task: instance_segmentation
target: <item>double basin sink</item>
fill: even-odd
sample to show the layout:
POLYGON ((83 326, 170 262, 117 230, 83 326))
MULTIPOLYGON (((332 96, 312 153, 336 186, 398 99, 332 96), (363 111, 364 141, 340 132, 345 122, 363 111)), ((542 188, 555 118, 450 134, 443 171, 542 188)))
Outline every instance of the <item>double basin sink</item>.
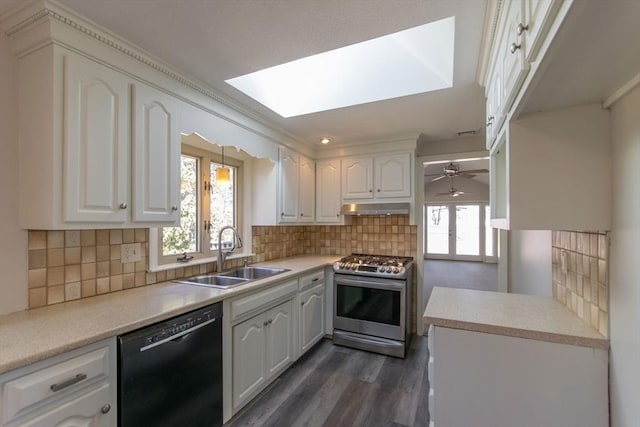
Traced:
POLYGON ((208 274, 175 281, 179 283, 226 289, 247 283, 252 281, 267 278, 290 270, 288 269, 264 267, 241 267, 227 272, 215 274, 208 274))

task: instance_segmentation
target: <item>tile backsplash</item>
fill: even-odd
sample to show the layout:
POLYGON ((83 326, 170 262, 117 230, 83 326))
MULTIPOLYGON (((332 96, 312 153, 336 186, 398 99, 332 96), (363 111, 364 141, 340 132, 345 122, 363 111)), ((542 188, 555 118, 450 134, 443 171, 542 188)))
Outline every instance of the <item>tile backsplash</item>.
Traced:
POLYGON ((586 323, 594 327, 604 336, 608 338, 608 316, 609 306, 608 302, 609 286, 608 274, 609 254, 609 237, 608 233, 560 231, 552 231, 552 261, 553 297, 566 306, 586 323), (563 256, 566 260, 566 272, 562 272, 563 256))
MULTIPOLYGON (((188 266, 154 273, 148 272, 149 229, 133 229, 48 231, 30 230, 28 234, 28 277, 29 309, 152 284, 214 271, 215 263, 188 266), (121 254, 122 244, 141 243, 141 261, 123 264, 121 254)), ((252 262, 262 262, 279 258, 300 255, 340 255, 355 252, 385 254, 416 257, 417 247, 417 227, 409 224, 409 215, 347 217, 348 225, 270 226, 252 226, 253 251, 255 255, 252 262)), ((230 268, 242 265, 242 259, 226 261, 225 267, 230 268)))

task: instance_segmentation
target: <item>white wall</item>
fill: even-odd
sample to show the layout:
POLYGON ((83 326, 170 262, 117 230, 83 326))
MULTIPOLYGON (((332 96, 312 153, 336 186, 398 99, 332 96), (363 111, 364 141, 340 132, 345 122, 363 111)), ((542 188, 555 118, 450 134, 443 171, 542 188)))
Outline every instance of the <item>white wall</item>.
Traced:
POLYGON ((23 310, 27 307, 27 232, 18 228, 18 193, 17 189, 18 165, 18 123, 17 60, 10 51, 6 36, 0 32, 0 130, 0 195, 2 202, 0 206, 0 271, 2 275, 0 282, 0 314, 23 310))
POLYGON ((612 106, 613 176, 613 210, 611 242, 609 287, 611 360, 610 379, 611 414, 612 427, 636 426, 640 417, 640 406, 637 401, 640 394, 640 222, 640 86, 612 106))
POLYGON ((552 231, 512 230, 509 233, 509 292, 513 293, 552 297, 552 231))

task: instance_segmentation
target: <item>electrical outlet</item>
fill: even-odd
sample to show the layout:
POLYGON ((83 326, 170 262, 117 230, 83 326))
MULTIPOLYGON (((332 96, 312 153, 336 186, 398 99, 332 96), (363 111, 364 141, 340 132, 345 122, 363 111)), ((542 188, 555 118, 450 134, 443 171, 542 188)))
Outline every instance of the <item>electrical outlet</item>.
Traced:
POLYGON ((561 271, 563 274, 567 274, 568 269, 567 268, 567 252, 563 250, 562 249, 560 256, 561 271))
POLYGON ((127 263, 136 262, 141 260, 141 243, 132 243, 130 244, 121 244, 121 263, 127 263))

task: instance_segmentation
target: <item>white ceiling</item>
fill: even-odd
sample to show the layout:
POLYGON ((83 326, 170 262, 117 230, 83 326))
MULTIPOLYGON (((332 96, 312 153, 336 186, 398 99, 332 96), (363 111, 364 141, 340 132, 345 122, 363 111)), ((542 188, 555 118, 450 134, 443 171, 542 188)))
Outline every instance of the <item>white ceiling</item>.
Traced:
MULTIPOLYGON (((417 138, 421 134, 429 140, 452 139, 458 131, 484 128, 484 90, 475 82, 486 4, 486 0, 273 0, 59 0, 65 5, 186 73, 210 85, 223 96, 257 113, 303 142, 318 145, 320 137, 328 136, 338 144, 417 138), (224 80, 293 60, 409 28, 450 16, 456 16, 454 71, 454 87, 449 89, 284 119, 227 84, 224 80)), ((16 0, 0 0, 0 9, 16 4, 16 0)))

